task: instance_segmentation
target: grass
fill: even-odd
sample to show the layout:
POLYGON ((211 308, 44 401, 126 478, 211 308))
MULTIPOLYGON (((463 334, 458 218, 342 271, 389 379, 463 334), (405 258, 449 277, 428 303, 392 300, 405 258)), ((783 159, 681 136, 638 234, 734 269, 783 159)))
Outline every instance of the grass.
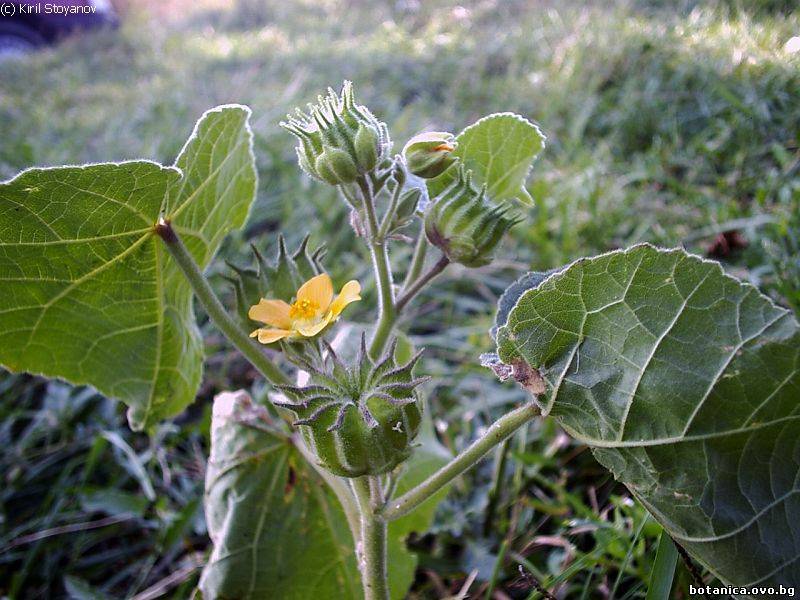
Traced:
MULTIPOLYGON (((736 3, 594 2, 571 8, 554 1, 409 2, 240 0, 231 6, 218 0, 175 1, 129 12, 121 32, 77 38, 21 61, 0 64, 0 179, 29 166, 145 157, 171 162, 198 116, 208 107, 229 101, 252 106, 261 190, 249 225, 224 246, 221 257, 243 265, 248 241, 272 252, 279 229, 295 244, 315 222, 313 242, 327 244, 334 278, 365 277, 365 256, 348 230, 346 210, 329 192, 303 178, 294 163, 291 140, 276 124, 289 109, 346 78, 354 80, 358 98, 389 124, 398 145, 423 127, 456 131, 490 111, 514 110, 538 122, 549 137, 547 146, 529 185, 537 203, 504 249, 503 260, 480 270, 454 269, 418 301, 406 322, 417 345, 429 347, 424 368, 438 382, 427 390, 441 441, 457 450, 521 396, 515 389, 494 383, 477 364, 477 354, 490 349, 491 306, 504 287, 523 270, 555 268, 575 258, 642 241, 676 245, 721 258, 729 271, 748 278, 780 302, 800 311, 800 54, 787 51, 786 41, 800 33, 800 17, 787 2, 736 3)), ((0 579, 0 594, 11 598, 188 597, 208 546, 201 506, 210 399, 217 390, 261 386, 250 369, 208 326, 208 375, 197 404, 149 437, 128 431, 120 406, 89 391, 23 375, 0 378, 0 579)), ((458 483, 440 510, 433 530, 409 540, 421 558, 412 597, 437 598, 456 593, 471 573, 477 573, 469 597, 538 598, 537 586, 560 587, 567 598, 644 598, 660 530, 583 448, 569 441, 552 422, 536 423, 458 483)), ((221 259, 212 268, 215 284, 231 298, 222 276, 228 270, 221 259)), ((673 590, 684 598, 689 576, 682 567, 673 590)), ((410 251, 398 243, 394 253, 400 265, 410 251)), ((364 303, 355 318, 368 318, 369 301, 364 303)))

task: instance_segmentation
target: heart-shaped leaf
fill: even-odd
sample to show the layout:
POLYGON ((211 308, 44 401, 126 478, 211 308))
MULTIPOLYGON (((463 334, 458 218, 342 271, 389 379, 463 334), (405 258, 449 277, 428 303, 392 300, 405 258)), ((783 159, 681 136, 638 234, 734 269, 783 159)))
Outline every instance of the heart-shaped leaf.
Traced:
POLYGON ((100 392, 127 403, 130 426, 138 430, 181 411, 194 397, 200 383, 202 368, 202 340, 195 324, 191 289, 152 231, 161 214, 170 219, 201 267, 208 263, 226 232, 244 223, 255 193, 256 177, 247 107, 226 106, 211 110, 201 118, 173 168, 145 161, 28 170, 0 187, 0 364, 13 371, 27 371, 96 387, 100 392))
POLYGON ((754 287, 726 275, 719 265, 678 250, 662 250, 642 245, 576 262, 522 294, 497 335, 499 357, 506 363, 542 376, 546 388, 539 401, 545 414, 552 414, 571 435, 590 446, 598 460, 623 482, 675 539, 722 580, 738 586, 763 585, 800 586, 800 327, 790 312, 775 305, 754 287))
MULTIPOLYGON (((223 393, 215 399, 212 426, 212 449, 206 479, 206 517, 214 548, 200 582, 200 588, 205 598, 235 598, 239 600, 252 600, 264 598, 300 599, 312 598, 361 599, 362 590, 348 521, 336 497, 285 434, 275 428, 265 408, 255 404, 245 392, 223 393)), ((403 598, 413 580, 417 558, 406 549, 405 539, 411 531, 425 531, 430 525, 436 505, 436 500, 427 503, 414 513, 391 523, 388 534, 389 581, 392 597, 403 598)), ((434 444, 425 443, 416 449, 398 486, 400 492, 420 482, 448 459, 434 444)), ((348 494, 345 480, 339 480, 348 494)))
MULTIPOLYGON (((516 199, 531 205, 534 201, 524 185, 535 159, 544 147, 545 137, 536 125, 515 113, 497 113, 485 117, 466 128, 456 137, 457 147, 453 154, 472 172, 476 183, 480 185, 486 184, 489 197, 497 202, 516 199)), ((428 194, 431 199, 450 184, 455 176, 457 164, 437 177, 427 182, 428 194)))

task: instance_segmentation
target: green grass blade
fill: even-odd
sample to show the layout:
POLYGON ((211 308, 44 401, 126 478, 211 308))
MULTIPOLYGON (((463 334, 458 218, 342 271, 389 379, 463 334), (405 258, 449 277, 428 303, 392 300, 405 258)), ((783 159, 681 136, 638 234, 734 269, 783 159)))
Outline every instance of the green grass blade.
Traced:
POLYGON ((670 593, 677 564, 678 555, 676 547, 669 535, 663 530, 659 540, 653 571, 651 576, 646 600, 669 600, 670 593))

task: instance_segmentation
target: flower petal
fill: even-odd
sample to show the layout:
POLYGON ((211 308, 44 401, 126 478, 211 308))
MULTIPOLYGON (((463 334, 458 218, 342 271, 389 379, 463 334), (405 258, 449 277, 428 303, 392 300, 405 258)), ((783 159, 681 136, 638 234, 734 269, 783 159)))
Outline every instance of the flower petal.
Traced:
POLYGON ((261 328, 254 331, 250 334, 250 337, 257 337, 259 342, 263 344, 269 344, 290 336, 294 333, 290 330, 286 329, 261 328))
POLYGON ((259 303, 250 308, 248 314, 249 318, 281 329, 288 329, 291 325, 291 321, 289 317, 290 306, 285 302, 281 300, 273 300, 261 299, 259 303))
POLYGON ((323 318, 318 321, 311 322, 307 324, 300 325, 296 325, 296 331, 305 337, 313 337, 319 333, 328 325, 332 318, 332 313, 328 312, 323 318))
POLYGON ((349 304, 356 301, 361 300, 360 292, 362 288, 357 280, 351 280, 343 286, 339 294, 329 307, 333 317, 338 317, 345 307, 349 304))
POLYGON ((328 274, 323 273, 312 278, 303 284, 297 291, 297 301, 306 300, 316 305, 317 315, 324 314, 330 306, 333 295, 333 287, 331 279, 328 274))

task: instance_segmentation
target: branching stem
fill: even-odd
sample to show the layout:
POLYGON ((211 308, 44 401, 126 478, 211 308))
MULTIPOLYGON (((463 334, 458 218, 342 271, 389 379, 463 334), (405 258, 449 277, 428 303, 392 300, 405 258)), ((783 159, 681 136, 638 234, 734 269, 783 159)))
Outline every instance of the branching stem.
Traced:
POLYGON ((391 203, 383 222, 379 225, 375 208, 375 199, 373 189, 368 179, 363 177, 358 180, 368 224, 370 243, 370 250, 379 296, 379 319, 368 351, 373 360, 377 360, 384 350, 399 313, 414 296, 447 267, 449 261, 444 255, 425 273, 421 275, 428 244, 423 227, 420 231, 411 265, 405 283, 403 296, 395 302, 392 271, 388 256, 386 234, 390 221, 398 203, 400 194, 400 185, 394 191, 391 203))
POLYGON ((422 222, 420 229, 409 269, 406 275, 403 285, 403 290, 407 290, 412 283, 418 278, 421 273, 424 266, 426 256, 429 243, 426 236, 424 224, 422 222))
POLYGON ((438 261, 427 271, 416 279, 408 288, 403 290, 403 294, 397 301, 395 306, 398 313, 404 308, 411 299, 437 276, 444 271, 450 262, 446 255, 442 254, 438 261))
POLYGON ((225 336, 251 363, 272 384, 288 384, 289 380, 274 363, 269 360, 262 350, 237 324, 222 304, 211 287, 194 259, 170 223, 162 219, 156 224, 154 231, 164 242, 167 249, 190 284, 196 296, 212 321, 225 336))

